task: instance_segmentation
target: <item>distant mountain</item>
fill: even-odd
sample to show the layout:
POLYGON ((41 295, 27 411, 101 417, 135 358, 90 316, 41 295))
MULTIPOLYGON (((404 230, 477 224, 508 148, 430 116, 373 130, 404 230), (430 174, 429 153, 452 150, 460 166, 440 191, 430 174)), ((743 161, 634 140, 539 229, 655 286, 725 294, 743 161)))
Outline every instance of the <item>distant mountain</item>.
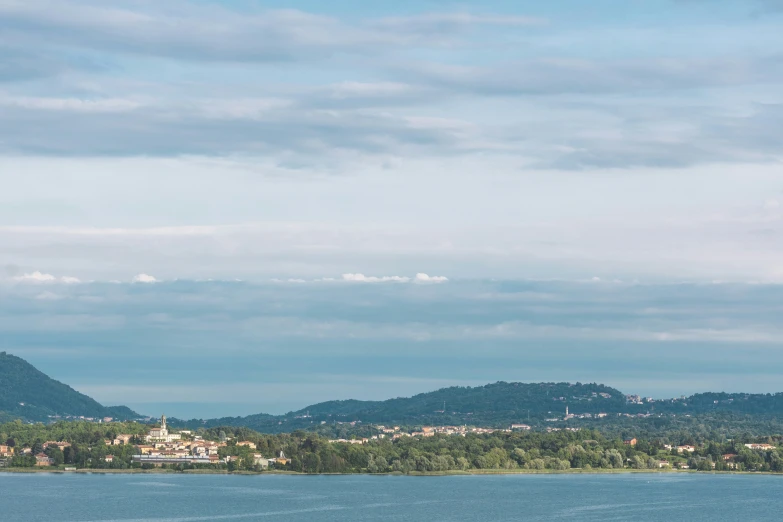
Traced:
POLYGON ((106 407, 89 397, 60 382, 52 379, 21 358, 0 351, 0 418, 20 418, 33 421, 44 421, 55 415, 64 416, 81 416, 98 418, 109 417, 124 419, 138 418, 140 415, 124 406, 106 407))
POLYGON ((243 417, 188 421, 183 423, 188 426, 244 426, 264 432, 281 432, 310 427, 322 423, 359 421, 367 423, 417 425, 430 424, 470 424, 486 426, 542 420, 548 417, 564 417, 566 406, 581 413, 617 412, 626 405, 625 395, 618 390, 601 384, 538 383, 515 383, 500 382, 477 387, 451 387, 406 398, 398 398, 381 401, 367 401, 351 400, 322 402, 285 415, 277 416, 261 414, 243 417))
POLYGON ((249 416, 187 421, 173 420, 176 425, 194 427, 241 426, 268 433, 290 432, 299 429, 308 429, 325 424, 360 422, 377 424, 417 426, 426 425, 463 425, 506 427, 512 423, 527 423, 534 426, 556 426, 546 419, 556 419, 562 423, 568 406, 569 413, 578 417, 589 414, 593 420, 599 412, 606 414, 600 424, 622 424, 629 418, 622 414, 634 416, 663 413, 681 417, 721 414, 739 416, 758 421, 783 416, 783 394, 701 393, 686 397, 653 401, 636 396, 627 396, 619 390, 601 384, 541 383, 518 383, 498 382, 478 387, 450 387, 405 398, 398 398, 381 401, 344 400, 319 403, 285 415, 258 414, 249 416))

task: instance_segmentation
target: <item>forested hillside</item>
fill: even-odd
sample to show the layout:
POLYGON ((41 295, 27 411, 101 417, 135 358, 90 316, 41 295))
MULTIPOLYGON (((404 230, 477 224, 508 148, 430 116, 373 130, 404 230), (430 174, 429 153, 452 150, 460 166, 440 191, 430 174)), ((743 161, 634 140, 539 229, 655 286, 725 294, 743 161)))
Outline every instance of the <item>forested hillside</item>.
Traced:
POLYGON ((124 419, 136 418, 140 416, 125 406, 105 407, 93 399, 58 381, 52 379, 24 360, 4 352, 0 352, 0 419, 22 418, 28 420, 46 420, 55 415, 63 416, 112 417, 124 419))
POLYGON ((588 425, 612 431, 634 425, 647 425, 652 432, 662 429, 669 431, 684 425, 700 424, 699 419, 720 419, 719 427, 733 431, 747 429, 753 432, 778 426, 775 418, 783 414, 783 394, 702 393, 687 397, 650 401, 628 397, 619 390, 599 384, 541 383, 515 383, 499 382, 477 387, 451 387, 406 398, 397 398, 384 401, 364 401, 352 400, 323 402, 280 416, 262 414, 240 417, 184 421, 174 420, 178 424, 192 427, 209 426, 244 426, 267 433, 289 432, 298 429, 311 429, 316 426, 352 423, 375 424, 397 424, 409 426, 434 425, 468 425, 492 427, 506 427, 513 423, 526 423, 536 427, 565 427, 563 422, 547 422, 547 418, 564 421, 566 406, 575 417, 569 420, 570 425, 588 425), (599 420, 595 417, 600 413, 607 414, 599 420))

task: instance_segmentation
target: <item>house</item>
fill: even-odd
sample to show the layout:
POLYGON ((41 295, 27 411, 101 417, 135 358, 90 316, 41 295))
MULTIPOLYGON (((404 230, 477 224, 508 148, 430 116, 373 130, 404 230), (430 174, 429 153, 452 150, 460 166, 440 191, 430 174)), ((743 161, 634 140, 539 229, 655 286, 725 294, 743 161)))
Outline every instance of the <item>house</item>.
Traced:
POLYGON ((62 441, 57 442, 53 441, 47 441, 42 445, 44 450, 49 448, 50 447, 56 447, 63 451, 65 447, 69 447, 72 445, 68 442, 62 441))
POLYGON ((726 454, 722 455, 723 460, 728 462, 729 461, 733 461, 736 456, 738 455, 730 453, 728 454, 726 454))
POLYGON ((669 461, 665 460, 662 460, 658 461, 658 467, 661 468, 669 467, 670 465, 669 461))
POLYGON ((256 444, 250 441, 240 441, 242 442, 237 442, 236 446, 242 446, 247 447, 251 449, 256 449, 256 444))
POLYGON ((114 459, 114 456, 112 455, 106 455, 104 459, 106 463, 112 463, 114 459))
POLYGON ((6 445, 0 445, 0 457, 9 457, 13 456, 14 452, 14 448, 6 445))
POLYGON ((261 454, 253 454, 253 461, 254 465, 257 465, 264 469, 268 468, 270 463, 268 459, 264 458, 261 454))
POLYGON ((635 446, 637 443, 637 439, 635 438, 624 438, 623 443, 626 445, 631 446, 635 446))
POLYGON ((513 430, 529 431, 532 428, 528 425, 524 424, 511 424, 510 429, 513 430))
POLYGON ((776 447, 770 444, 745 444, 745 447, 755 450, 761 450, 765 451, 772 450, 776 449, 776 447))
POLYGON ((690 445, 682 445, 676 447, 678 453, 689 452, 693 452, 697 449, 694 446, 690 445))
POLYGON ((279 457, 275 459, 275 462, 282 465, 286 465, 289 461, 286 457, 282 449, 279 453, 279 457))
POLYGON ((35 455, 36 462, 35 466, 41 467, 52 466, 54 462, 50 457, 43 453, 38 453, 40 454, 35 455))
POLYGON ((120 445, 129 444, 133 436, 129 434, 119 434, 113 441, 113 445, 120 445))

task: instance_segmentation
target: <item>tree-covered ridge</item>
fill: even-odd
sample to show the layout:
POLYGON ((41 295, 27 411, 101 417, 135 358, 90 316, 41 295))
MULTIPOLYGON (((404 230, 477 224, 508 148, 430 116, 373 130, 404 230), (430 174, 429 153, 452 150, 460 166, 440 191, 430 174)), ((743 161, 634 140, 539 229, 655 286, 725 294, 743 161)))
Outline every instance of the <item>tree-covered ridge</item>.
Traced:
POLYGON ((80 416, 100 418, 113 417, 124 419, 140 417, 136 413, 124 406, 112 407, 105 407, 93 399, 58 381, 52 379, 24 360, 4 352, 0 352, 0 419, 13 417, 31 420, 44 420, 52 416, 80 416))
POLYGON ((353 422, 415 425, 430 424, 468 424, 480 426, 500 425, 531 420, 540 420, 553 415, 564 416, 566 406, 577 407, 580 411, 593 413, 619 411, 626 402, 624 396, 619 390, 599 384, 541 383, 518 383, 498 382, 484 386, 472 387, 450 387, 405 398, 396 398, 383 401, 332 401, 316 404, 288 414, 279 416, 267 415, 187 421, 173 420, 179 425, 186 425, 191 427, 224 425, 249 427, 261 431, 273 433, 305 428, 319 422, 353 422))
POLYGON ((437 425, 466 425, 504 428, 513 423, 526 423, 539 428, 560 426, 546 419, 564 419, 566 407, 578 417, 571 420, 571 424, 582 425, 579 416, 590 414, 588 422, 604 430, 629 424, 626 415, 634 416, 634 422, 656 427, 677 425, 688 416, 729 419, 729 430, 749 429, 753 432, 764 432, 762 428, 775 423, 775 417, 783 414, 783 394, 702 393, 687 397, 649 401, 643 398, 629 398, 619 390, 599 384, 565 383, 516 383, 500 382, 476 387, 450 387, 405 398, 396 398, 383 401, 366 401, 352 400, 323 402, 283 415, 258 414, 253 416, 190 421, 172 420, 176 425, 194 427, 227 426, 246 426, 262 432, 275 433, 312 428, 322 423, 329 424, 359 422, 366 424, 437 425), (607 414, 600 421, 595 418, 598 413, 607 414), (659 418, 637 417, 641 415, 659 418))

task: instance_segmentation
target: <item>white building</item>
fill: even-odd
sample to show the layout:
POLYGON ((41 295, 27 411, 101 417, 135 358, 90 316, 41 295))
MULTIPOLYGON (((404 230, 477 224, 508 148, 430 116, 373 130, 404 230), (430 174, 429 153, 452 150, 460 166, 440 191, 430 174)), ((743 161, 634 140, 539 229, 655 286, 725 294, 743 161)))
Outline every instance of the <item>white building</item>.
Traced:
POLYGON ((181 435, 178 433, 169 433, 167 426, 165 414, 161 419, 161 426, 158 428, 152 428, 149 433, 145 438, 148 442, 152 441, 159 442, 170 442, 181 439, 181 435))

